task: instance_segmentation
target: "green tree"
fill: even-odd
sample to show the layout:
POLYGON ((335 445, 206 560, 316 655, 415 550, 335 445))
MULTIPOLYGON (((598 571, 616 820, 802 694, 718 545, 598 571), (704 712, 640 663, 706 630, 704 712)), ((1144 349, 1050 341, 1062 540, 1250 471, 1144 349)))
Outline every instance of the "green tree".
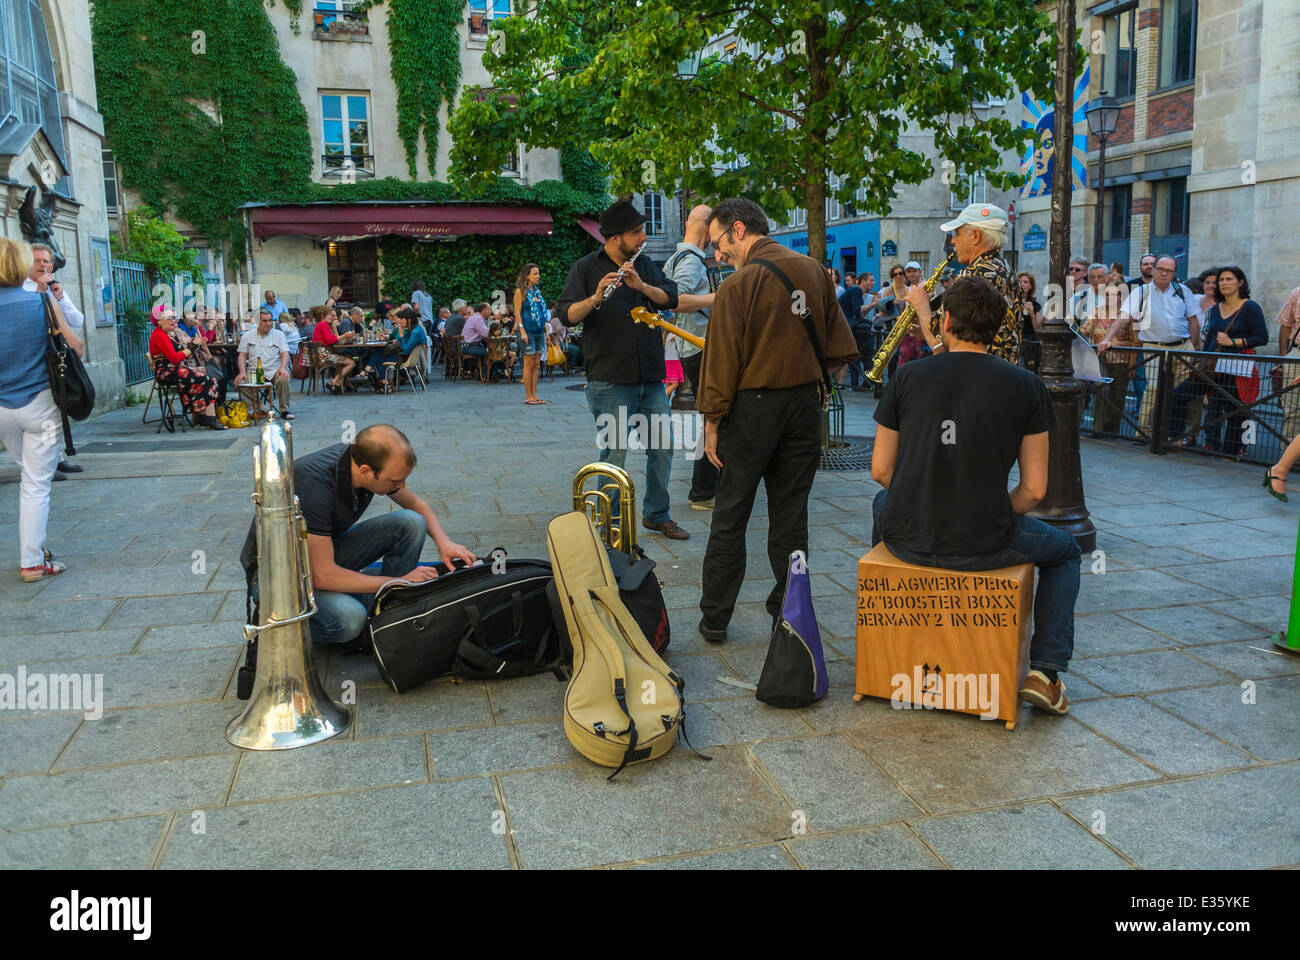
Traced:
POLYGON ((140 263, 150 272, 150 281, 170 283, 175 275, 189 275, 199 287, 203 285, 203 274, 192 249, 186 246, 184 237, 169 223, 155 215, 154 211, 145 204, 128 211, 126 234, 128 241, 125 247, 116 235, 111 240, 114 256, 140 263))
POLYGON ((832 173, 841 178, 833 197, 851 203, 860 185, 867 199, 858 208, 887 215, 900 184, 918 184, 936 172, 926 156, 899 143, 905 131, 930 133, 953 183, 965 173, 983 172, 996 187, 1013 188, 1020 177, 1001 169, 1001 152, 1022 149, 1033 133, 974 105, 1021 90, 1050 95, 1054 46, 1050 20, 1028 0, 855 0, 640 0, 634 6, 599 0, 549 0, 494 25, 503 35, 483 55, 494 84, 492 90, 465 91, 449 127, 453 138, 452 177, 467 185, 489 183, 516 139, 541 148, 581 142, 609 169, 616 193, 683 187, 713 200, 732 195, 749 195, 778 220, 798 205, 808 209, 809 255, 824 260, 825 203, 832 173), (679 76, 678 64, 728 32, 738 43, 734 53, 706 57, 694 77, 679 76))

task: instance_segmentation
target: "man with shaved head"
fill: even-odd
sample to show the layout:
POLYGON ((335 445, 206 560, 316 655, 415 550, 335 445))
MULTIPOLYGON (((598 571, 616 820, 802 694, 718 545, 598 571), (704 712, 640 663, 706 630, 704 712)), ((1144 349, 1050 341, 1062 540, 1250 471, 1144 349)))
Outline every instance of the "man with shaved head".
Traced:
MULTIPOLYGON (((678 304, 673 321, 681 328, 703 338, 707 332, 708 315, 714 299, 714 292, 706 265, 706 252, 709 246, 708 221, 712 211, 708 205, 700 204, 691 209, 686 222, 683 241, 677 245, 675 252, 665 264, 665 275, 678 286, 678 304)), ((700 456, 694 460, 692 483, 688 497, 693 510, 712 510, 719 471, 706 457, 700 456)), ((701 349, 683 339, 678 346, 682 367, 692 392, 697 387, 701 360, 701 349)))
MULTIPOLYGON (((297 459, 294 464, 294 488, 306 522, 312 579, 318 611, 309 621, 312 640, 318 644, 350 643, 365 630, 369 598, 387 581, 398 578, 418 582, 437 577, 435 568, 417 566, 426 535, 433 538, 441 560, 450 568, 456 559, 468 564, 477 559, 469 549, 450 540, 429 505, 405 485, 416 464, 416 456, 406 435, 389 424, 376 424, 359 431, 353 444, 339 443, 297 459), (359 520, 376 494, 387 496, 400 508, 363 521, 359 520), (359 572, 376 561, 382 561, 381 575, 373 576, 359 572)), ((257 558, 255 532, 251 527, 240 561, 255 576, 257 558)))

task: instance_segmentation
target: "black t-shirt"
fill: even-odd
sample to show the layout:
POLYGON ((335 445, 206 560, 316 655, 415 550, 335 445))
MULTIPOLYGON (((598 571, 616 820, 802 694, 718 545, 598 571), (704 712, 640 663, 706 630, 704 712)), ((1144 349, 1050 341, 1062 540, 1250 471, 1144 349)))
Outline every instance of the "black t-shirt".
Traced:
POLYGON ((1041 306, 1037 300, 1032 298, 1024 303, 1022 335, 1022 340, 1034 341, 1038 341, 1038 332, 1034 329, 1033 322, 1033 318, 1035 314, 1041 311, 1041 306))
MULTIPOLYGON (((660 267, 647 257, 635 260, 635 269, 645 284, 660 288, 668 297, 667 305, 658 305, 625 283, 620 284, 599 309, 592 309, 583 320, 583 349, 588 380, 622 384, 630 383, 661 382, 665 376, 663 341, 660 330, 632 321, 631 310, 636 306, 646 307, 652 312, 677 308, 678 290, 676 283, 666 277, 660 267)), ((605 273, 616 272, 623 264, 612 261, 603 247, 575 261, 569 272, 557 306, 559 318, 565 326, 576 326, 569 318, 569 308, 578 301, 593 295, 605 273)))
MULTIPOLYGON (((294 492, 299 502, 309 534, 326 536, 335 541, 362 516, 375 495, 369 490, 352 488, 351 480, 349 444, 339 443, 299 458, 293 464, 294 492)), ((241 557, 241 562, 246 570, 257 564, 255 521, 250 529, 241 557)))
POLYGON ((901 366, 887 385, 874 417, 879 424, 899 432, 899 449, 882 520, 882 539, 911 553, 983 557, 1005 548, 1010 540, 1015 519, 1007 484, 1009 471, 1017 459, 1023 437, 1049 430, 1057 422, 1050 398, 1039 376, 991 355, 948 352, 901 366))

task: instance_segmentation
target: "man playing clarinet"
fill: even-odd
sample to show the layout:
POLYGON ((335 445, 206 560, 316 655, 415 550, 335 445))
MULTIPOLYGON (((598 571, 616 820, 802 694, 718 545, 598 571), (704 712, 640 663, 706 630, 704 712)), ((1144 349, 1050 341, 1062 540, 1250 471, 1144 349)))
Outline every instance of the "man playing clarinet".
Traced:
MULTIPOLYGON (((988 352, 1018 366, 1021 352, 1021 322, 1023 294, 1017 277, 999 253, 1007 238, 1009 223, 1005 211, 993 204, 971 204, 965 208, 957 218, 941 225, 940 230, 953 231, 952 242, 958 261, 965 266, 957 277, 977 276, 989 281, 1007 303, 1007 312, 988 352)), ((908 302, 915 307, 918 321, 932 351, 938 353, 946 349, 933 318, 928 295, 919 284, 909 289, 908 302)))
MULTIPOLYGON (((635 306, 657 311, 678 306, 678 288, 650 259, 635 259, 646 241, 645 216, 626 200, 614 203, 600 216, 600 229, 605 241, 600 249, 573 263, 558 303, 558 318, 567 327, 583 324, 583 349, 587 376, 586 397, 597 426, 598 460, 623 468, 629 446, 629 436, 617 434, 629 424, 642 421, 652 424, 670 415, 663 383, 666 371, 662 338, 657 329, 635 323, 630 314, 635 306)), ((672 449, 654 449, 663 445, 653 428, 637 444, 646 446, 648 462, 643 504, 643 526, 678 541, 690 536, 670 518, 668 486, 672 449)))

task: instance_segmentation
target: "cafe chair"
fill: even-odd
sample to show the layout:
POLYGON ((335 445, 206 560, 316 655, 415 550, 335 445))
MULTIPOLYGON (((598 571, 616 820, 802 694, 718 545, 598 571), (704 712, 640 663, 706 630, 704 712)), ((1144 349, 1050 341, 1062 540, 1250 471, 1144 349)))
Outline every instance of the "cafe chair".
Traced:
POLYGON ((303 344, 303 348, 307 349, 309 359, 308 376, 300 381, 300 394, 310 385, 308 392, 312 393, 316 391, 318 380, 323 383, 332 378, 336 368, 335 364, 322 362, 321 345, 314 342, 307 341, 303 344))
POLYGON ((423 373, 423 360, 425 349, 425 344, 417 344, 408 356, 404 362, 388 361, 384 363, 386 384, 391 376, 393 383, 392 393, 396 393, 400 386, 403 373, 414 390, 414 385, 418 380, 422 389, 427 393, 427 387, 423 373))
POLYGON ((461 348, 463 340, 461 336, 443 337, 445 366, 444 371, 444 379, 459 382, 462 372, 462 362, 461 348))
POLYGON ((508 337, 496 337, 489 339, 487 350, 487 363, 483 365, 486 369, 483 379, 484 382, 490 382, 492 368, 497 364, 501 365, 506 375, 507 381, 513 384, 513 364, 509 358, 510 348, 514 338, 508 337))
POLYGON ((159 382, 156 375, 151 385, 150 395, 146 402, 142 423, 147 424, 151 422, 147 418, 150 402, 157 396, 160 416, 156 433, 160 433, 165 426, 169 433, 174 433, 176 425, 180 424, 181 432, 185 433, 185 425, 190 422, 182 404, 179 416, 175 411, 175 404, 179 403, 178 385, 159 382))

